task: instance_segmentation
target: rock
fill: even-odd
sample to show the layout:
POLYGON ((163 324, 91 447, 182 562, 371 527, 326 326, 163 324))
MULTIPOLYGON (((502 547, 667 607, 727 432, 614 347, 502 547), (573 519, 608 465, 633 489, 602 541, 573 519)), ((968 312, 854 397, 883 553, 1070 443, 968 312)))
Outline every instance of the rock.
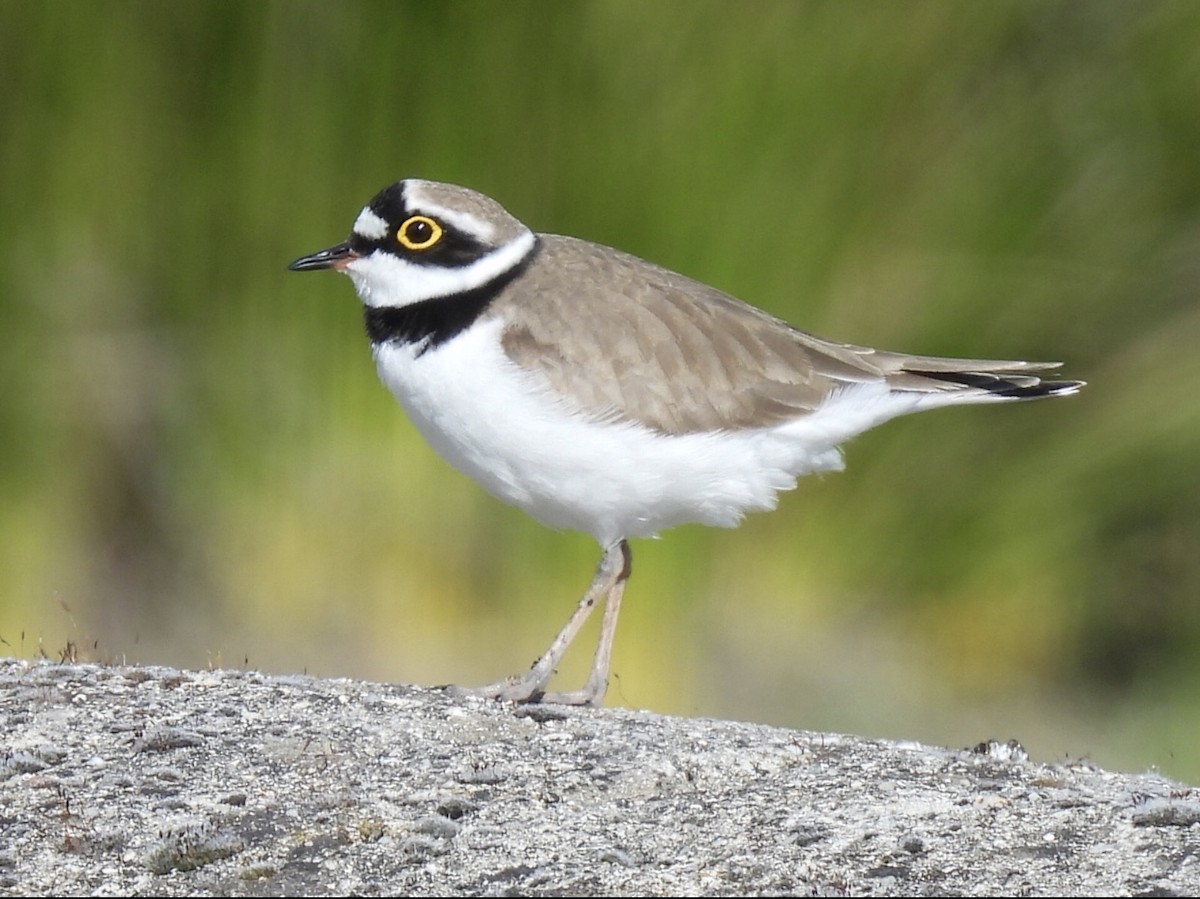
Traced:
POLYGON ((241 895, 323 894, 496 895, 520 894, 787 895, 1107 894, 1194 895, 1200 892, 1200 792, 1155 776, 1115 774, 1084 764, 1031 764, 1019 744, 990 741, 962 751, 713 720, 676 718, 621 710, 534 709, 452 696, 441 690, 241 672, 176 670, 6 660, 0 668, 0 892, 16 895, 76 894, 241 895))

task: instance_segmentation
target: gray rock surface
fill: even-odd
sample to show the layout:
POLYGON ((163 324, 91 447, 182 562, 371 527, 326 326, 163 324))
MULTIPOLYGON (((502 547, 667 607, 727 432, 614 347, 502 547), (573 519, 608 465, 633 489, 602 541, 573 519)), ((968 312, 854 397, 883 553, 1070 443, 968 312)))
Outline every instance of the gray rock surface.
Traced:
POLYGON ((542 895, 576 894, 1194 895, 1200 892, 1200 792, 1157 777, 1109 773, 1090 766, 1031 764, 1017 745, 993 743, 963 751, 617 710, 565 710, 456 699, 439 690, 250 673, 0 661, 0 892, 11 894, 277 895, 282 894, 542 895))

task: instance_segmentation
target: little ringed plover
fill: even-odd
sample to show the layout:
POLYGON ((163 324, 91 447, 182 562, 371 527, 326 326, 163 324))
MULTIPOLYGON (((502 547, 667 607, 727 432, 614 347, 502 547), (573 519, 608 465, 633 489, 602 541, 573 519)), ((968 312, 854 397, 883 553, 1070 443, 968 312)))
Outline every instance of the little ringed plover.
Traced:
POLYGON ((748 512, 769 510, 800 475, 843 468, 839 444, 895 416, 949 405, 1023 400, 1076 393, 1084 382, 1043 377, 1060 363, 940 358, 890 352, 823 340, 704 284, 614 249, 579 239, 533 232, 494 200, 464 187, 409 178, 384 189, 359 213, 347 240, 291 263, 292 271, 331 269, 348 274, 364 306, 366 328, 379 375, 426 439, 448 462, 496 496, 549 526, 589 532, 604 550, 594 578, 566 625, 528 672, 470 692, 507 701, 599 705, 607 688, 610 655, 623 591, 631 570, 630 537, 646 537, 687 522, 732 528, 748 512), (546 691, 555 668, 596 604, 604 600, 605 611, 592 669, 583 689, 565 694, 546 691))

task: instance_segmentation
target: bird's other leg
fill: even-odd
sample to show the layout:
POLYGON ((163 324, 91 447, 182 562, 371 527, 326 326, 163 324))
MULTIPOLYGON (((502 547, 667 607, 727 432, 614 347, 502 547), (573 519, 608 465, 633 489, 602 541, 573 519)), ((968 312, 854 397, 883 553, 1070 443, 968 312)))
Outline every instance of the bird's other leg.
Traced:
POLYGON ((607 679, 608 656, 611 652, 612 635, 606 631, 615 630, 616 616, 613 610, 613 591, 617 591, 615 604, 619 610, 620 592, 629 573, 630 552, 627 542, 622 539, 606 546, 592 582, 566 624, 555 638, 546 652, 536 660, 526 673, 478 688, 455 688, 459 693, 513 702, 552 702, 595 705, 602 699, 607 679), (592 675, 584 689, 577 694, 546 694, 545 689, 571 643, 585 623, 598 602, 606 596, 609 602, 592 675), (603 658, 603 683, 598 692, 592 687, 606 635, 608 645, 603 658), (590 688, 592 698, 585 700, 583 696, 590 688))

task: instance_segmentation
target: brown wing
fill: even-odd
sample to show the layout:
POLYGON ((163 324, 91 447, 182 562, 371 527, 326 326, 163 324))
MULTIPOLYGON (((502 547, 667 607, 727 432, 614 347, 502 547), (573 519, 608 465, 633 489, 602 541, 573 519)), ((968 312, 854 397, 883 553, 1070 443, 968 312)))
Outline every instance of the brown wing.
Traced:
POLYGON ((506 353, 518 366, 541 373, 554 390, 592 419, 630 420, 667 434, 762 427, 799 417, 818 407, 832 390, 842 385, 884 380, 903 390, 999 393, 1002 387, 1029 390, 1042 382, 1021 372, 1051 367, 1056 363, 1025 363, 907 356, 821 340, 717 290, 627 254, 571 238, 541 235, 538 253, 525 272, 496 299, 492 309, 507 320, 501 343, 506 353))

